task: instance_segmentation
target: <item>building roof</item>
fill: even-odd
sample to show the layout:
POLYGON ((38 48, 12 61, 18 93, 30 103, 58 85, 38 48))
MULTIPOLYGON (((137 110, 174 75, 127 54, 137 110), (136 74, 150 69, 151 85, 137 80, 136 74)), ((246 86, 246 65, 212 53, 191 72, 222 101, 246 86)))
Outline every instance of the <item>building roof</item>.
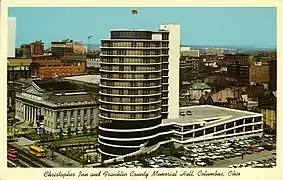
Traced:
POLYGON ((237 98, 237 99, 239 98, 244 99, 244 98, 241 92, 239 91, 234 90, 230 88, 226 88, 226 89, 220 91, 216 93, 211 93, 201 96, 206 100, 210 95, 214 103, 215 102, 220 102, 224 103, 229 101, 227 100, 230 98, 237 98))
POLYGON ((7 65, 10 66, 29 66, 32 61, 32 59, 22 58, 15 58, 17 59, 8 58, 7 65))
POLYGON ((67 93, 54 93, 47 99, 55 103, 63 103, 76 102, 89 101, 96 100, 94 96, 93 97, 90 93, 84 92, 71 92, 67 93))
POLYGON ((65 77, 64 79, 72 80, 76 81, 89 83, 98 84, 100 83, 100 75, 83 75, 79 76, 75 76, 65 77))
POLYGON ((63 91, 74 90, 78 90, 78 86, 75 84, 69 81, 56 80, 52 79, 53 80, 47 79, 43 79, 45 80, 34 80, 33 82, 40 88, 46 91, 63 91))
POLYGON ((191 88, 194 90, 200 90, 207 89, 211 89, 207 84, 203 83, 202 83, 196 82, 198 83, 194 83, 190 85, 190 89, 191 88))
MULTIPOLYGON (((183 116, 179 115, 179 118, 173 119, 164 119, 163 118, 162 123, 166 124, 167 123, 176 123, 183 124, 201 122, 206 121, 204 120, 210 120, 215 119, 214 121, 220 120, 218 122, 222 120, 222 121, 232 119, 239 118, 247 116, 262 116, 262 114, 246 111, 234 109, 220 107, 216 106, 206 105, 198 105, 196 106, 185 107, 179 108, 179 112, 184 112, 186 116, 183 116), (191 111, 191 115, 187 115, 187 111, 191 111)), ((207 121, 207 123, 213 123, 213 121, 209 122, 207 121)))

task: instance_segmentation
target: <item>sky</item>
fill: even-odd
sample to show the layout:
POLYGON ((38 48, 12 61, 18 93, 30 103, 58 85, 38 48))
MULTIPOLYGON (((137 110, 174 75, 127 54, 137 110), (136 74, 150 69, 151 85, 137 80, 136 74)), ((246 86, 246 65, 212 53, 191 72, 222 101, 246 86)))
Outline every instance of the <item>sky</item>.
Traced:
POLYGON ((149 7, 145 8, 99 7, 61 8, 51 7, 35 7, 31 8, 25 7, 9 7, 9 17, 16 17, 16 46, 25 43, 29 43, 36 40, 43 40, 45 46, 49 46, 51 41, 68 38, 85 43, 95 44, 99 44, 101 39, 108 39, 110 29, 150 29, 154 30, 158 29, 160 24, 180 24, 181 30, 181 45, 212 45, 219 46, 223 45, 238 46, 252 46, 259 47, 276 46, 277 38, 277 12, 276 8, 268 7, 225 7, 221 8, 215 7, 181 7, 163 8, 149 7), (139 14, 135 16, 131 13, 131 9, 137 9, 139 14), (89 41, 87 36, 93 36, 89 41))

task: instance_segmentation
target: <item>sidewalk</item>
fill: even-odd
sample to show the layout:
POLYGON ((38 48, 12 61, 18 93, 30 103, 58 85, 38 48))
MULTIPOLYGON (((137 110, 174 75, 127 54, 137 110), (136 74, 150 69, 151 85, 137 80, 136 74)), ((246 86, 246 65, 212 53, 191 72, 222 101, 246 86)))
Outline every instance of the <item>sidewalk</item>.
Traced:
POLYGON ((55 165, 57 166, 55 167, 66 167, 68 168, 81 167, 81 164, 78 162, 72 159, 60 154, 56 152, 54 152, 54 158, 52 161, 52 151, 50 150, 48 150, 46 160, 47 162, 51 162, 55 165))

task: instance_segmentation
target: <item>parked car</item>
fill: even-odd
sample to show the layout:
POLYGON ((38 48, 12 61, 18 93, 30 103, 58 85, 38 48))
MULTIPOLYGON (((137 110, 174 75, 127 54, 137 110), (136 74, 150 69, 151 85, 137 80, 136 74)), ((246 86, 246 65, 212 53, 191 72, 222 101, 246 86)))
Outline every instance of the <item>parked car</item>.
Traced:
POLYGON ((207 164, 204 162, 197 162, 196 164, 200 166, 205 167, 207 164))

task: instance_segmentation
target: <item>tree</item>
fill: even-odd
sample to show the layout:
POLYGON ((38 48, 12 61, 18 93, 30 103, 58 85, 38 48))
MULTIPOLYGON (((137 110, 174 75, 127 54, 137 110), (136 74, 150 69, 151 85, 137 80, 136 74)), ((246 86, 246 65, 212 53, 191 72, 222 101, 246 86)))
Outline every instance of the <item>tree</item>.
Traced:
POLYGON ((71 136, 71 128, 69 127, 67 131, 68 138, 72 137, 71 136))

